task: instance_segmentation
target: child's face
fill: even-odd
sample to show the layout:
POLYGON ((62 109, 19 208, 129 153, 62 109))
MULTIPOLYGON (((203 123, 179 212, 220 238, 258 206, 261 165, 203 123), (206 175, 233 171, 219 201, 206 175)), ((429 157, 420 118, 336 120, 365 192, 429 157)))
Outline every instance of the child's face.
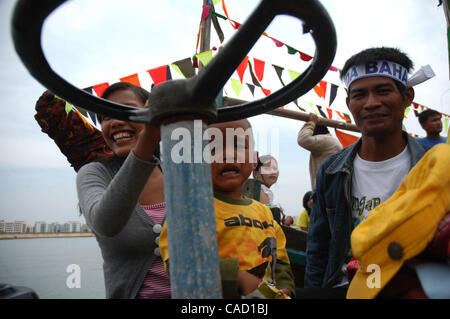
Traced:
POLYGON ((211 167, 212 180, 214 191, 224 194, 233 198, 241 198, 244 184, 256 166, 255 159, 253 147, 253 138, 242 132, 250 128, 246 119, 237 121, 215 124, 209 127, 219 129, 222 133, 222 141, 217 141, 211 151, 212 160, 211 167), (233 134, 227 134, 226 130, 233 130, 233 134), (223 147, 217 146, 218 145, 223 145, 223 147), (226 140, 232 138, 234 140, 226 140))
POLYGON ((263 181, 266 186, 270 188, 271 186, 277 182, 279 174, 278 165, 277 161, 273 159, 271 159, 262 165, 261 170, 261 174, 263 177, 263 181))

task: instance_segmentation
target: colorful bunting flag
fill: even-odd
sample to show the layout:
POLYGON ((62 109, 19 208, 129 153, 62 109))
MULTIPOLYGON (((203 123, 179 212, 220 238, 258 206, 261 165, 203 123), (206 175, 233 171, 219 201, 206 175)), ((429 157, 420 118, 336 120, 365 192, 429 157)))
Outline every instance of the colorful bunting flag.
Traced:
POLYGON ((254 67, 256 76, 260 82, 261 80, 262 82, 264 75, 265 62, 261 60, 254 58, 254 67))
POLYGON ((319 112, 322 117, 327 118, 327 117, 323 111, 322 110, 322 106, 318 105, 316 105, 317 108, 319 112))
POLYGON ((93 89, 98 97, 101 97, 104 91, 109 85, 106 81, 105 83, 103 83, 93 86, 93 89))
POLYGON ((135 74, 134 74, 121 78, 120 79, 121 82, 126 82, 134 85, 137 86, 141 87, 141 86, 138 75, 136 72, 135 74))
POLYGON ((319 97, 321 97, 325 99, 327 83, 326 81, 320 81, 319 84, 314 87, 314 90, 319 97))
POLYGON ((340 117, 347 122, 351 122, 351 121, 350 117, 346 114, 344 112, 344 116, 341 112, 337 111, 335 111, 339 116, 340 117))
POLYGON ((150 75, 153 81, 155 86, 161 84, 159 83, 165 82, 168 78, 169 69, 168 65, 164 65, 153 69, 147 70, 147 71, 150 75))
POLYGON ((328 114, 328 118, 331 120, 333 116, 332 115, 332 109, 328 108, 326 108, 328 114))
POLYGON ((281 47, 286 44, 284 44, 284 43, 272 37, 268 36, 271 40, 272 39, 277 47, 281 47))
POLYGON ((247 83, 247 85, 250 90, 252 94, 253 97, 254 95, 255 86, 251 84, 247 83))
POLYGON ((330 94, 329 106, 331 106, 335 99, 337 95, 337 91, 338 87, 337 85, 331 83, 330 94))
POLYGON ((69 114, 73 107, 72 104, 71 104, 67 101, 66 100, 65 107, 65 111, 67 115, 69 114))
POLYGON ((343 147, 346 147, 353 144, 354 143, 359 139, 357 136, 352 135, 339 131, 341 130, 335 129, 336 136, 339 140, 343 147))
POLYGON ((243 86, 241 82, 237 80, 233 79, 230 79, 231 85, 237 97, 238 96, 239 96, 241 92, 243 86))
POLYGON ((282 75, 284 68, 273 64, 271 65, 273 66, 280 81, 283 86, 285 86, 285 85, 282 79, 282 75))
POLYGON ((292 81, 293 81, 298 77, 302 74, 292 70, 288 70, 288 72, 292 81))
POLYGON ((252 80, 252 81, 255 86, 262 87, 262 86, 256 77, 253 71, 253 68, 250 61, 248 61, 249 69, 252 80))
POLYGON ((266 89, 261 87, 262 92, 267 96, 271 94, 271 90, 266 89))
POLYGON ((247 55, 241 63, 236 70, 239 76, 241 83, 243 83, 243 79, 246 68, 247 69, 249 57, 247 55))
POLYGON ((288 54, 294 55, 295 54, 299 51, 290 46, 286 44, 286 46, 288 50, 288 54))
POLYGON ((298 51, 300 54, 301 61, 302 60, 306 62, 310 61, 313 57, 310 56, 302 52, 298 51))
POLYGON ((202 52, 195 55, 201 62, 203 65, 204 66, 205 66, 211 61, 213 56, 212 54, 212 50, 207 50, 209 51, 202 52))

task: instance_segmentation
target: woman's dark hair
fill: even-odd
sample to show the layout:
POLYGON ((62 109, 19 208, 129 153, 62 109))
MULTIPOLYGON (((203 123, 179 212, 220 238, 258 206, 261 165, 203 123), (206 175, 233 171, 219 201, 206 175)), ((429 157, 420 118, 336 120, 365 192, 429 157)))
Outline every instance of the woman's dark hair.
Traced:
POLYGON ((137 97, 145 104, 149 96, 149 92, 141 87, 137 86, 134 85, 127 82, 116 82, 106 88, 101 97, 105 99, 106 99, 113 93, 117 91, 124 90, 129 90, 136 94, 137 97))

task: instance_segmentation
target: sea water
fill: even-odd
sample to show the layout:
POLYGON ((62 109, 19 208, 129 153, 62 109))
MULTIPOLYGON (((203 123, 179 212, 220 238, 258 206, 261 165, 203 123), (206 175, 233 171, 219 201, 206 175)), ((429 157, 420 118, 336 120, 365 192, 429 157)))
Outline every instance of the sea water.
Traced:
POLYGON ((44 238, 22 239, 0 240, 0 283, 30 288, 35 291, 39 298, 44 299, 105 299, 105 293, 104 280, 102 267, 103 261, 99 247, 94 237, 78 237, 74 238, 44 238))

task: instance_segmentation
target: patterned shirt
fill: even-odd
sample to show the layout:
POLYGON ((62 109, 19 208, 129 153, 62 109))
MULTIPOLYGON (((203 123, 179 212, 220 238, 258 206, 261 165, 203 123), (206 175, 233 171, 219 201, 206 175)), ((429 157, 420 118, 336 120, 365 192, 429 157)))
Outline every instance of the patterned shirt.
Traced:
MULTIPOLYGON (((170 281, 168 275, 165 270, 163 261, 160 256, 157 256, 147 273, 140 289, 137 295, 137 299, 170 299, 170 281)), ((165 202, 152 205, 141 205, 149 217, 157 224, 162 225, 165 217, 165 202)), ((157 240, 159 240, 158 236, 157 240)))

